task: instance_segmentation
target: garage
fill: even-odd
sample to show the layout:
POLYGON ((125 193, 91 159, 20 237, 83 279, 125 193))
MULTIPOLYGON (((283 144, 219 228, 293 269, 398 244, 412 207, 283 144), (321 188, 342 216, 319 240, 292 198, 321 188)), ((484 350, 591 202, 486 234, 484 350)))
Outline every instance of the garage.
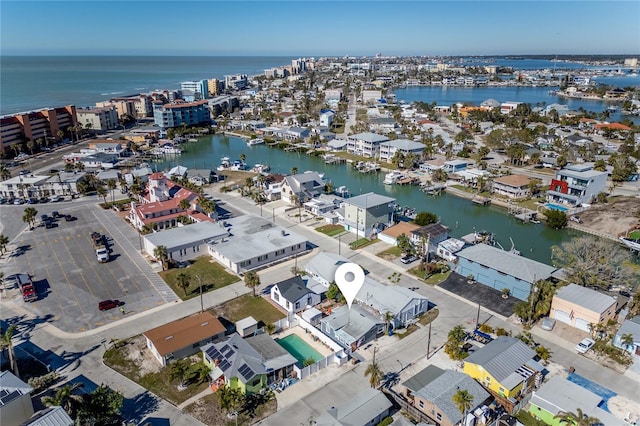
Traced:
POLYGON ((554 313, 554 318, 558 321, 571 325, 571 321, 570 314, 566 312, 559 310, 555 310, 554 313))
POLYGON ((590 322, 582 318, 576 318, 575 320, 574 327, 579 329, 583 331, 589 332, 590 331, 590 327, 589 326, 590 322))

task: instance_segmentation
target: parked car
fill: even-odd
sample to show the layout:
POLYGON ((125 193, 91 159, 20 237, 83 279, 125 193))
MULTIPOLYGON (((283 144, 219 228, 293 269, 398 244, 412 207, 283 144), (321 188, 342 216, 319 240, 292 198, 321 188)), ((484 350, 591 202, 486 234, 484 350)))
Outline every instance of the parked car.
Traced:
POLYGON ((571 217, 570 215, 570 220, 573 222, 580 224, 582 223, 582 221, 580 217, 576 215, 572 215, 571 217))
POLYGON ((119 300, 114 300, 108 299, 110 300, 105 300, 98 303, 98 307, 100 311, 104 311, 112 309, 121 305, 119 300))
POLYGON ((404 264, 409 264, 417 260, 417 257, 413 255, 406 255, 401 258, 401 262, 404 264))
POLYGON ((31 173, 31 171, 29 170, 24 169, 26 170, 21 170, 19 173, 19 175, 27 175, 31 173))
POLYGON ((25 203, 24 199, 20 198, 16 198, 13 203, 15 205, 20 205, 25 203))
POLYGON ((554 328, 556 321, 554 318, 544 317, 541 324, 541 328, 544 330, 550 331, 554 328))
POLYGON ((62 216, 58 211, 53 211, 51 214, 52 217, 54 218, 58 218, 62 216))
POLYGON ((29 198, 27 201, 28 204, 36 204, 38 203, 38 199, 34 198, 29 198))
POLYGON ((65 221, 69 222, 70 221, 74 221, 78 219, 76 217, 69 214, 68 214, 64 216, 65 220, 65 221))
POLYGON ((64 198, 62 196, 58 195, 55 195, 51 197, 51 202, 58 202, 63 200, 64 198))
POLYGON ((575 350, 579 353, 585 353, 594 346, 595 342, 593 339, 589 338, 585 338, 577 344, 575 348, 575 350))

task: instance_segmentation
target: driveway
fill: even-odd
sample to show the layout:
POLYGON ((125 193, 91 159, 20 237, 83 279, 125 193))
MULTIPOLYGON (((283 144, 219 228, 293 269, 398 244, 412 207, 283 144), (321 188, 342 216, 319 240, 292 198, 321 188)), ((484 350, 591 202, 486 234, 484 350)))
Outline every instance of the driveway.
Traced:
POLYGON ((437 286, 446 290, 472 302, 480 305, 491 311, 499 314, 505 317, 510 317, 514 312, 515 305, 522 301, 510 295, 507 299, 502 299, 502 292, 480 283, 469 284, 467 278, 454 272, 452 272, 447 279, 437 286))

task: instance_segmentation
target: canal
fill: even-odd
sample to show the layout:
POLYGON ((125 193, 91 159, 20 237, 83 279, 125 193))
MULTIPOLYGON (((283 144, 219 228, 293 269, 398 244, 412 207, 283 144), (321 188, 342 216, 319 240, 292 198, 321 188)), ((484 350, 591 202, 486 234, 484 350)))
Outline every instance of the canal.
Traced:
POLYGON ((312 170, 325 174, 325 178, 331 181, 335 188, 344 185, 351 190, 352 195, 369 192, 374 192, 396 198, 399 205, 412 207, 419 211, 430 211, 437 215, 443 224, 449 226, 453 236, 458 237, 476 231, 485 230, 494 233, 497 241, 507 250, 511 247, 511 239, 522 255, 549 264, 551 255, 551 246, 560 244, 571 239, 576 233, 569 230, 553 230, 542 224, 524 224, 507 215, 506 210, 492 206, 478 206, 468 200, 445 194, 433 197, 422 192, 415 186, 384 185, 382 181, 385 173, 363 174, 353 169, 350 164, 328 165, 320 158, 280 150, 262 145, 248 147, 244 139, 219 135, 211 135, 183 145, 187 152, 155 164, 159 172, 179 164, 188 168, 205 169, 215 169, 219 164, 222 157, 229 157, 233 160, 239 158, 240 154, 245 154, 248 168, 258 163, 271 165, 271 173, 289 174, 293 166, 300 172, 312 170))

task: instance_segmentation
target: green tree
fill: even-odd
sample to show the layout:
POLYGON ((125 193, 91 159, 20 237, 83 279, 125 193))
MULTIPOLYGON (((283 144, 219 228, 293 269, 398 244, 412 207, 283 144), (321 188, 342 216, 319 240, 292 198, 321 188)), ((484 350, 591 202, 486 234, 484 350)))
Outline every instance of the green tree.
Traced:
POLYGON ((102 383, 98 388, 83 397, 78 413, 76 424, 85 425, 115 425, 121 423, 121 411, 124 400, 124 396, 121 392, 114 390, 102 383))
POLYGON ((170 380, 179 381, 179 387, 185 387, 187 383, 187 379, 189 368, 189 366, 185 360, 181 359, 171 364, 171 368, 169 374, 170 380))
POLYGON ((218 400, 219 407, 228 414, 234 411, 239 405, 242 402, 243 396, 240 390, 236 388, 233 389, 226 385, 224 385, 217 390, 216 393, 218 400))
POLYGON ((249 271, 245 273, 244 280, 246 287, 251 288, 253 293, 254 298, 256 295, 256 289, 261 283, 260 284, 260 279, 258 275, 255 271, 249 271))
POLYGON ((539 345, 535 347, 536 354, 537 352, 538 357, 546 363, 551 357, 552 352, 547 347, 540 345, 539 345))
POLYGON ((183 290, 185 294, 185 298, 187 295, 187 291, 191 283, 191 278, 189 274, 182 272, 176 276, 177 284, 177 286, 183 290))
POLYGON ((9 170, 6 165, 2 164, 0 164, 0 180, 6 180, 11 177, 11 174, 9 170))
POLYGON ((115 188, 117 187, 117 183, 115 179, 112 178, 107 180, 107 187, 111 193, 112 202, 116 201, 115 200, 115 196, 114 191, 115 193, 115 188))
POLYGON ((82 401, 82 397, 73 393, 84 385, 80 381, 79 383, 67 384, 62 387, 58 388, 52 396, 45 396, 41 398, 42 403, 47 407, 56 406, 61 406, 71 417, 75 412, 76 407, 79 406, 82 401))
POLYGON ((190 205, 190 204, 189 200, 185 199, 183 199, 179 202, 179 206, 183 211, 187 211, 189 209, 190 205))
POLYGON ((294 166, 295 167, 292 167, 290 171, 291 173, 291 175, 295 175, 298 174, 298 168, 294 166))
POLYGON ((0 345, 0 350, 5 351, 5 349, 8 353, 10 368, 16 376, 16 377, 20 377, 17 362, 15 355, 13 344, 13 335, 16 329, 16 325, 12 324, 1 334, 0 345))
POLYGON ((425 212, 419 212, 414 220, 415 225, 423 226, 434 223, 437 223, 437 219, 438 221, 437 215, 431 212, 423 211, 425 212))
POLYGON ((162 262, 162 266, 163 270, 166 270, 167 263, 168 257, 168 251, 166 246, 162 245, 155 247, 153 251, 154 257, 162 262))
POLYGON ((634 341, 634 337, 632 333, 622 334, 620 341, 620 344, 625 347, 626 351, 633 347, 634 341))
POLYGON ((384 315, 385 327, 385 332, 388 332, 391 325, 391 323, 395 317, 391 312, 387 311, 384 315))
POLYGON ((245 164, 246 157, 247 156, 243 153, 239 155, 239 157, 242 163, 245 164))
POLYGON ((345 300, 343 295, 339 288, 335 282, 336 281, 332 281, 329 286, 325 294, 327 298, 327 299, 339 301, 344 303, 345 300))
POLYGON ((4 255, 6 248, 9 242, 9 238, 3 234, 0 234, 0 256, 3 255, 4 255))
POLYGON ((411 254, 415 252, 415 250, 411 242, 409 237, 406 234, 402 233, 396 239, 396 244, 404 253, 411 254))
POLYGON ((562 411, 555 415, 553 419, 558 419, 560 424, 564 423, 569 425, 582 426, 591 426, 597 423, 601 423, 599 419, 595 417, 589 416, 583 412, 581 408, 577 408, 576 413, 570 412, 566 412, 562 411))
POLYGON ((547 219, 547 225, 552 228, 556 229, 560 229, 566 227, 568 223, 568 219, 566 213, 562 211, 554 209, 548 209, 543 212, 547 219))
POLYGON ((465 424, 465 418, 469 410, 473 407, 474 396, 464 389, 458 389, 454 395, 452 396, 452 400, 461 413, 462 417, 462 424, 465 424))
POLYGON ((374 352, 372 362, 367 367, 364 373, 365 377, 368 377, 371 388, 378 388, 384 376, 384 373, 376 362, 375 356, 376 354, 376 348, 374 348, 374 352))
POLYGON ((105 202, 106 204, 107 190, 102 186, 100 186, 96 188, 96 192, 98 197, 103 198, 103 202, 105 202))
POLYGON ((23 222, 27 224, 32 228, 33 228, 38 213, 36 209, 32 207, 26 207, 24 211, 22 218, 23 222))

